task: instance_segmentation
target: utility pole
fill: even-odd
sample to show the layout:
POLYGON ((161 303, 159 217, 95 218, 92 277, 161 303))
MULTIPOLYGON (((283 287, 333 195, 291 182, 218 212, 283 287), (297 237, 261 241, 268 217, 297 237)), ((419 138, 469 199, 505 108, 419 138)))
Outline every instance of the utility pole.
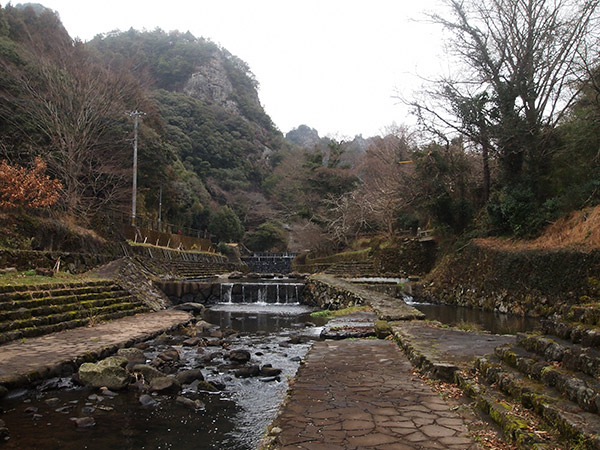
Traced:
POLYGON ((158 221, 158 231, 161 232, 162 232, 162 184, 160 185, 159 194, 159 202, 158 221))
POLYGON ((132 198, 132 206, 131 225, 135 227, 136 221, 136 202, 137 180, 137 162, 138 140, 138 121, 139 116, 147 115, 143 112, 139 111, 135 111, 126 113, 130 116, 134 118, 134 144, 133 167, 133 175, 132 198))

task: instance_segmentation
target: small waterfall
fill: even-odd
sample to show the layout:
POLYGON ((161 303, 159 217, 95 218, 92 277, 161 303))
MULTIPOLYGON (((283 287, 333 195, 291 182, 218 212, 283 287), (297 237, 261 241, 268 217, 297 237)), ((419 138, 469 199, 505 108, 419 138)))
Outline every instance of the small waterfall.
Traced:
POLYGON ((232 299, 233 283, 222 283, 220 287, 220 299, 222 303, 232 303, 232 299))
POLYGON ((258 303, 265 304, 267 303, 267 299, 268 297, 267 293, 268 289, 268 285, 260 285, 258 289, 258 303))
POLYGON ((289 305, 301 303, 302 288, 304 287, 304 283, 250 282, 239 282, 237 283, 229 282, 220 284, 220 302, 232 304, 248 304, 255 303, 259 304, 282 305, 287 304, 289 305))

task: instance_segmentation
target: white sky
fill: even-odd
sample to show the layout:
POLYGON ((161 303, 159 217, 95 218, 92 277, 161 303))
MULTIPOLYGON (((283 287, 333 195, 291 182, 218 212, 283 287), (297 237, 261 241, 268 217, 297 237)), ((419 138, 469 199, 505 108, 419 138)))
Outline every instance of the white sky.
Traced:
POLYGON ((438 70, 442 54, 439 29, 424 22, 424 13, 440 6, 435 0, 168 0, 31 0, 57 11, 70 35, 86 41, 98 34, 118 29, 124 31, 130 28, 152 30, 158 27, 166 31, 178 30, 211 39, 248 63, 260 84, 259 96, 266 111, 280 130, 285 133, 301 124, 316 128, 320 134, 346 138, 361 134, 366 137, 382 133, 387 125, 412 122, 405 107, 392 97, 399 90, 406 95, 421 84, 417 76, 425 76, 438 70))

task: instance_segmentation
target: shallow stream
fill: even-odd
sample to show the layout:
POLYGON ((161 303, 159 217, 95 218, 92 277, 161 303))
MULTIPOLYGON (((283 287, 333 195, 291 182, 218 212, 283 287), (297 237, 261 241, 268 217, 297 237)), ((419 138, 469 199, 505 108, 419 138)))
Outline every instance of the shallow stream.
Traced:
POLYGON ((5 421, 10 433, 10 439, 1 446, 6 449, 38 449, 50 450, 109 449, 113 450, 138 449, 255 449, 264 432, 274 418, 288 386, 288 379, 293 376, 309 348, 313 339, 318 338, 322 319, 311 319, 311 309, 300 305, 217 305, 207 313, 207 320, 221 326, 221 330, 231 329, 240 332, 225 338, 217 337, 209 339, 207 347, 185 346, 181 342, 189 337, 185 335, 163 336, 150 342, 144 351, 148 361, 171 346, 179 351, 181 358, 178 370, 201 367, 205 380, 224 387, 220 393, 199 392, 194 385, 185 385, 179 394, 193 400, 201 400, 205 409, 194 410, 175 402, 175 396, 151 395, 156 402, 154 406, 141 406, 139 399, 141 392, 131 389, 119 392, 115 397, 101 395, 98 390, 74 385, 70 377, 48 380, 34 389, 15 391, 0 404, 3 410, 0 418, 5 421), (283 371, 279 377, 261 377, 239 378, 233 375, 237 366, 223 355, 234 349, 247 349, 252 355, 251 363, 261 366, 268 364, 283 371), (71 417, 93 417, 95 425, 88 428, 77 428, 71 417))

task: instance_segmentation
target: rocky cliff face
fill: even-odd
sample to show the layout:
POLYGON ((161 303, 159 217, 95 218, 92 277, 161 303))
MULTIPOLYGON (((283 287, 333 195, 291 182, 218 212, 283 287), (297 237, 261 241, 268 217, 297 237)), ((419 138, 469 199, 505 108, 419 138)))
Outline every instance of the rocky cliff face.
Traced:
POLYGON ((217 54, 205 65, 198 67, 198 71, 194 73, 185 85, 183 89, 184 93, 190 96, 207 102, 216 104, 225 108, 229 111, 239 114, 239 109, 236 103, 230 98, 233 91, 233 87, 223 63, 223 57, 219 54, 217 54))
MULTIPOLYGON (((197 71, 193 73, 183 87, 183 92, 192 97, 199 99, 208 103, 215 104, 224 108, 228 111, 237 114, 242 114, 240 106, 236 100, 236 98, 239 94, 231 78, 230 72, 227 67, 227 57, 220 52, 216 52, 209 61, 201 66, 197 67, 197 71)), ((257 92, 253 91, 250 100, 255 106, 260 107, 260 103, 257 92)))

